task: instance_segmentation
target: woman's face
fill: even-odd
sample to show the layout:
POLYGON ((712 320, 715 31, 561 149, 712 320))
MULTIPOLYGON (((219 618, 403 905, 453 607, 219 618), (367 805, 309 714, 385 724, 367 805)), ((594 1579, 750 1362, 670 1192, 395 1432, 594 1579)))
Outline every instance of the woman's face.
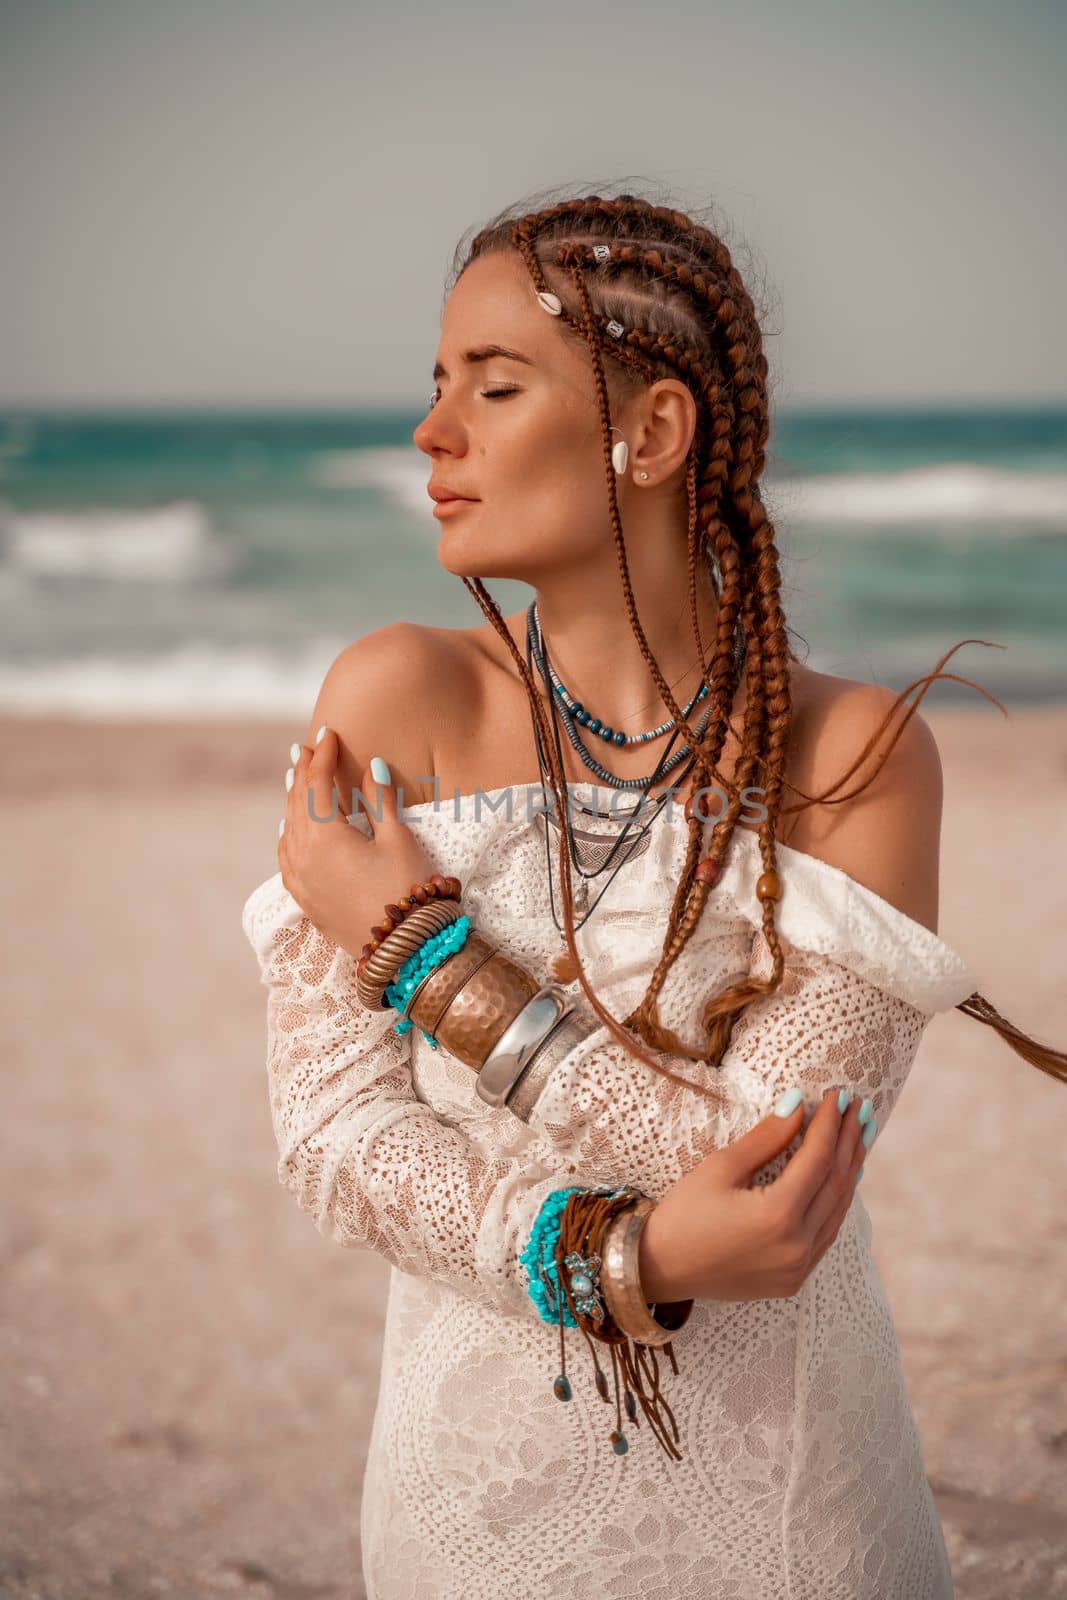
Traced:
MULTIPOLYGON (((474 499, 441 517, 437 557, 444 568, 458 576, 517 578, 536 586, 541 576, 600 560, 612 549, 601 425, 588 353, 564 338, 558 319, 540 308, 533 281, 520 255, 513 253, 482 256, 468 266, 449 295, 443 315, 436 376, 438 399, 412 437, 431 460, 430 482, 474 499), (466 353, 499 344, 527 358, 523 362, 496 353, 471 362, 466 353)), ((621 506, 626 484, 620 477, 617 490, 621 506)))

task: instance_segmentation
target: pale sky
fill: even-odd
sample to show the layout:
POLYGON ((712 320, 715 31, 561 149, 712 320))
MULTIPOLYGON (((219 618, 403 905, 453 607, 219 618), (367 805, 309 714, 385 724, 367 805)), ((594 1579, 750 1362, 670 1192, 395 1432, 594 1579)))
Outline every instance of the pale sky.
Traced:
POLYGON ((731 0, 482 3, 400 0, 378 5, 296 0, 0 0, 0 405, 423 406, 429 390, 446 272, 459 237, 510 202, 550 185, 636 189, 657 182, 681 208, 714 205, 761 308, 777 402, 1067 402, 1067 312, 1064 305, 1067 10, 1061 3, 885 0, 731 0))

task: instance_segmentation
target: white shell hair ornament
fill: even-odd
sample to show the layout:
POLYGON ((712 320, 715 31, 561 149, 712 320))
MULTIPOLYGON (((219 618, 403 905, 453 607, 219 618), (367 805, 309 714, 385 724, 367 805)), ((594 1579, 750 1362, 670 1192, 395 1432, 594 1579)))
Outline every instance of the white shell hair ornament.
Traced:
MULTIPOLYGON (((556 316, 562 315, 562 303, 558 296, 548 291, 541 291, 536 294, 538 302, 546 312, 556 316)), ((605 244, 595 245, 593 251, 595 261, 598 265, 611 256, 610 246, 605 244)))
MULTIPOLYGON (((620 438, 612 448, 612 460, 616 473, 623 474, 627 470, 629 452, 627 442, 620 438)), ((546 312, 558 316, 562 314, 562 304, 558 296, 550 292, 540 290, 536 297, 538 302, 546 312)), ((594 256, 598 263, 610 257, 610 247, 605 245, 594 246, 594 256)), ((608 325, 607 331, 615 338, 619 338, 624 331, 623 326, 613 319, 608 325)), ((618 428, 612 426, 611 432, 621 432, 618 428)), ((642 477, 647 478, 647 473, 642 473, 642 477)))

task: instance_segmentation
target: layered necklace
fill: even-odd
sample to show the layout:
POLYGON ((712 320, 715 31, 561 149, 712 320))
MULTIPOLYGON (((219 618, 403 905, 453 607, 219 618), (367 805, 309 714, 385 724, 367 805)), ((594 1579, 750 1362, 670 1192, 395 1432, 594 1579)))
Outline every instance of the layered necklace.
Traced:
MULTIPOLYGON (((614 729, 595 716, 568 692, 549 660, 534 599, 527 610, 526 664, 537 667, 552 709, 552 729, 560 773, 565 770, 558 724, 562 722, 571 744, 588 770, 606 786, 639 794, 635 806, 621 814, 613 804, 608 811, 573 800, 564 788, 566 802, 584 816, 607 818, 624 823, 616 835, 568 827, 564 828, 575 886, 573 901, 576 931, 590 917, 620 868, 649 848, 651 826, 695 763, 695 753, 687 744, 670 754, 679 732, 674 718, 641 733, 626 734, 614 729), (621 778, 609 772, 589 752, 578 731, 579 727, 617 747, 647 743, 671 733, 670 739, 654 770, 642 778, 621 778), (649 801, 650 790, 675 771, 675 781, 664 793, 649 801), (589 882, 609 873, 590 906, 589 882)), ((556 906, 552 866, 552 833, 559 834, 562 823, 553 808, 535 818, 544 835, 551 915, 561 939, 561 947, 548 964, 556 980, 570 983, 577 975, 556 906)), ((530 710, 542 787, 551 793, 550 769, 537 724, 530 710)), ((731 697, 738 682, 746 654, 744 637, 739 629, 736 642, 731 697)), ((686 717, 710 689, 704 681, 685 709, 686 717)), ((697 738, 702 738, 712 711, 709 706, 696 727, 697 738)))

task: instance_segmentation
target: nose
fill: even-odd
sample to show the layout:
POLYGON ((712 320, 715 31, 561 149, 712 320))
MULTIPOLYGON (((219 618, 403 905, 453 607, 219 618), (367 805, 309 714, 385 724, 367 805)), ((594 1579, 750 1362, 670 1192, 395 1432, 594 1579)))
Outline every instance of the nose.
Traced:
POLYGON ((416 427, 413 433, 413 440, 417 447, 429 455, 432 449, 431 440, 432 429, 430 425, 431 421, 432 411, 428 410, 426 415, 416 427))
POLYGON ((446 401, 439 399, 436 404, 427 410, 426 415, 413 431, 413 440, 417 448, 431 456, 438 450, 445 450, 452 454, 462 453, 463 447, 456 427, 451 421, 446 401))

